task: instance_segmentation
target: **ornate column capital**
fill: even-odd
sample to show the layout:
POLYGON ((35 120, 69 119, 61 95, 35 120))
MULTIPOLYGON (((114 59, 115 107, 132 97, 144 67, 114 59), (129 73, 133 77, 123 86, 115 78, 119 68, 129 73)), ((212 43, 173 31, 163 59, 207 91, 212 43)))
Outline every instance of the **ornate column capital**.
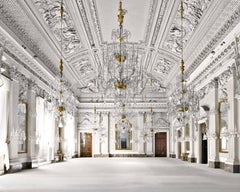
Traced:
POLYGON ((28 80, 28 89, 33 91, 36 92, 37 92, 38 88, 37 83, 36 85, 35 80, 30 80, 32 79, 28 80))
POLYGON ((19 81, 21 77, 22 74, 15 68, 17 67, 10 67, 9 69, 10 79, 12 80, 19 81))

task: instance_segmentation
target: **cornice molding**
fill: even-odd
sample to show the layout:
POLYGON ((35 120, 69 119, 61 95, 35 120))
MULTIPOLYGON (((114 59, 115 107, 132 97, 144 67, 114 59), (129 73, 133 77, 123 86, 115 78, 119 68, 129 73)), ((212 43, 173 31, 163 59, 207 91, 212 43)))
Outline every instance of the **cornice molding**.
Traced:
POLYGON ((233 45, 234 47, 234 43, 235 44, 233 40, 232 43, 228 46, 221 52, 214 57, 214 58, 203 71, 191 81, 191 84, 201 86, 201 83, 209 78, 209 76, 215 73, 222 68, 228 66, 227 63, 228 63, 232 60, 233 61, 235 53, 234 55, 233 45))
MULTIPOLYGON (((161 2, 160 9, 158 13, 158 15, 156 23, 153 34, 151 39, 151 43, 150 46, 155 46, 156 41, 158 37, 159 33, 160 30, 162 25, 161 25, 163 20, 164 14, 165 14, 168 1, 169 0, 162 0, 161 2)), ((152 20, 152 16, 150 16, 149 22, 153 21, 152 20)), ((145 33, 150 33, 149 28, 148 31, 145 33)), ((154 3, 157 3, 155 2, 153 3, 153 7, 155 5, 154 3)), ((147 25, 150 26, 150 24, 147 25)), ((154 11, 153 13, 155 13, 154 11)), ((152 14, 151 12, 150 14, 152 14)))
POLYGON ((91 29, 87 16, 85 8, 83 1, 84 0, 76 0, 79 12, 81 16, 84 26, 84 28, 86 32, 88 39, 89 42, 91 47, 95 47, 96 45, 95 41, 94 40, 93 35, 91 31, 91 29))
POLYGON ((148 21, 146 27, 146 29, 144 35, 144 43, 147 45, 149 41, 150 36, 153 25, 154 16, 156 12, 157 4, 158 1, 156 0, 151 0, 149 12, 149 16, 148 21))
POLYGON ((99 46, 100 45, 104 44, 103 43, 103 39, 102 32, 100 25, 100 22, 97 10, 96 0, 89 0, 91 14, 94 25, 95 30, 98 38, 97 38, 99 46))
POLYGON ((224 35, 235 27, 240 20, 240 7, 238 7, 238 8, 230 18, 226 22, 220 29, 216 34, 211 40, 199 54, 186 71, 186 76, 188 76, 198 67, 200 63, 202 63, 205 58, 211 53, 213 49, 220 40, 224 38, 224 35))
POLYGON ((27 23, 26 21, 30 20, 29 19, 25 13, 20 8, 16 2, 12 0, 7 0, 9 1, 1 1, 0 4, 0 16, 1 20, 22 43, 25 49, 27 48, 42 61, 45 66, 46 67, 51 70, 51 72, 55 74, 56 73, 56 69, 49 59, 36 44, 30 37, 31 35, 22 27, 22 23, 19 23, 25 20, 25 21, 28 25, 29 28, 31 26, 32 30, 31 32, 35 30, 35 29, 32 23, 30 22, 27 23))

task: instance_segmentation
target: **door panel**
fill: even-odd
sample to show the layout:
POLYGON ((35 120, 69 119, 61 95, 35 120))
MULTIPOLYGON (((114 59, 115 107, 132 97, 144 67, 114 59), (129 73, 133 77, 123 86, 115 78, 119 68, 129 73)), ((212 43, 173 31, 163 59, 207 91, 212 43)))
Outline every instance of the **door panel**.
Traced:
POLYGON ((158 157, 167 157, 167 143, 166 132, 161 132, 163 133, 156 133, 155 136, 155 156, 158 157))
POLYGON ((80 156, 83 157, 92 157, 92 134, 90 133, 79 133, 81 134, 80 137, 80 156))

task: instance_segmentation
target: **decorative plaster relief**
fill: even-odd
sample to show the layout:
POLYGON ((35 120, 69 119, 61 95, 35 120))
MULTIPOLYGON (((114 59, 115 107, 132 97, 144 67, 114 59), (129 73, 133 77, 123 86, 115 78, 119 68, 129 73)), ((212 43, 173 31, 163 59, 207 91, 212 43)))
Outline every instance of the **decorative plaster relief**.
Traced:
POLYGON ((152 92, 158 92, 165 93, 166 91, 166 87, 163 87, 161 82, 159 80, 155 79, 152 80, 152 85, 153 89, 152 92))
POLYGON ((157 72, 161 77, 164 77, 168 75, 171 69, 174 65, 174 63, 173 63, 168 60, 164 58, 158 58, 158 59, 153 69, 153 71, 157 72))
POLYGON ((85 127, 91 125, 91 127, 94 123, 94 114, 92 113, 88 113, 89 112, 85 113, 80 113, 79 118, 78 128, 79 127, 85 127))
POLYGON ((157 128, 166 127, 170 127, 170 123, 165 119, 161 117, 160 118, 159 117, 155 123, 157 128))
POLYGON ((216 77, 209 83, 198 91, 199 98, 200 100, 204 98, 213 88, 220 88, 220 98, 227 98, 228 95, 226 85, 230 77, 232 77, 233 73, 233 67, 229 67, 227 70, 222 73, 217 77, 216 77))
POLYGON ((72 65, 74 66, 74 67, 78 72, 81 77, 83 76, 87 76, 91 73, 94 73, 94 70, 91 63, 90 64, 89 58, 83 58, 81 59, 76 63, 72 65))
POLYGON ((91 62, 90 61, 89 57, 83 57, 77 62, 73 64, 72 65, 73 70, 77 72, 77 76, 78 74, 80 79, 81 77, 81 80, 82 86, 77 88, 80 92, 87 93, 97 92, 96 82, 97 82, 95 78, 96 78, 97 72, 94 69, 91 62))
MULTIPOLYGON (((52 31, 55 37, 60 44, 61 40, 61 29, 60 8, 60 0, 34 0, 35 5, 37 6, 39 11, 42 15, 49 27, 52 31)), ((82 44, 81 43, 78 35, 74 27, 74 25, 73 21, 68 12, 68 10, 66 10, 66 6, 64 4, 64 9, 63 30, 62 34, 63 36, 63 52, 68 55, 73 53, 77 51, 82 48, 82 44)))
POLYGON ((98 89, 96 85, 97 80, 95 79, 91 79, 93 80, 89 80, 88 82, 85 82, 86 86, 79 87, 77 88, 80 92, 81 93, 97 93, 98 91, 98 89))
POLYGON ((227 83, 232 73, 231 69, 229 68, 230 69, 226 71, 219 76, 219 81, 218 79, 219 84, 220 92, 219 98, 228 98, 227 85, 227 83))
MULTIPOLYGON (((183 16, 183 36, 184 40, 183 42, 185 45, 192 35, 194 31, 197 27, 203 14, 207 8, 208 8, 211 1, 212 0, 185 0, 184 3, 183 7, 184 11, 183 16)), ((179 5, 179 10, 173 22, 172 26, 170 30, 170 33, 166 40, 163 47, 173 52, 175 52, 180 53, 182 49, 181 36, 181 22, 180 11, 180 7, 179 5)))
POLYGON ((23 75, 22 74, 18 76, 19 88, 19 100, 21 100, 25 102, 27 102, 27 98, 28 98, 27 96, 29 83, 27 78, 23 75))

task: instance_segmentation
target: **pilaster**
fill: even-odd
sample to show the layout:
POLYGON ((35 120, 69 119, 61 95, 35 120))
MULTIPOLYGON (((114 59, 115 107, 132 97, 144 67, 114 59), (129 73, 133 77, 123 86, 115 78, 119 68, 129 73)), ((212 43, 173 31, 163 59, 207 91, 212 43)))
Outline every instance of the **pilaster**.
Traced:
POLYGON ((30 168, 33 168, 38 167, 38 158, 37 160, 38 155, 36 152, 36 87, 37 87, 35 83, 33 81, 29 80, 28 91, 28 131, 27 135, 28 145, 28 156, 31 166, 30 168))
POLYGON ((209 167, 214 168, 220 168, 219 154, 219 150, 218 133, 218 78, 214 78, 213 82, 214 84, 213 94, 214 102, 211 108, 209 116, 209 122, 210 138, 208 143, 208 149, 210 149, 208 152, 209 162, 208 160, 209 166, 209 167))
POLYGON ((171 119, 170 123, 171 121, 170 128, 170 143, 169 141, 170 145, 170 157, 172 158, 176 158, 176 138, 175 140, 176 136, 176 132, 173 126, 173 118, 171 115, 171 119))
POLYGON ((143 137, 141 137, 144 125, 144 113, 142 112, 140 113, 138 113, 138 123, 139 127, 138 132, 139 137, 137 138, 139 138, 138 143, 138 150, 139 154, 143 154, 147 153, 146 144, 148 143, 144 143, 143 137))
POLYGON ((189 139, 190 137, 189 141, 190 149, 188 157, 188 161, 194 163, 192 162, 196 162, 196 159, 194 149, 194 136, 195 138, 194 133, 194 120, 191 116, 190 118, 189 125, 189 139))
POLYGON ((78 145, 81 145, 79 144, 78 143, 78 133, 79 135, 78 130, 79 115, 78 113, 75 113, 74 118, 75 119, 74 124, 75 128, 74 135, 74 148, 75 146, 74 153, 74 157, 78 157, 78 145))
POLYGON ((237 135, 238 131, 237 129, 238 117, 237 104, 237 99, 235 98, 236 90, 236 85, 237 81, 236 76, 236 69, 237 68, 233 67, 233 73, 232 77, 228 82, 228 97, 228 102, 230 106, 229 110, 228 126, 228 130, 229 134, 228 141, 229 148, 228 153, 228 158, 226 162, 225 163, 225 168, 223 168, 227 171, 237 173, 235 172, 240 172, 240 167, 238 159, 239 158, 238 143, 238 139, 237 135))
POLYGON ((22 169, 22 165, 18 158, 18 136, 15 134, 18 129, 18 112, 19 92, 19 83, 18 79, 19 73, 13 68, 11 68, 10 71, 11 82, 10 85, 10 96, 9 122, 9 146, 8 144, 9 149, 10 167, 9 172, 14 172, 19 171, 22 169))
POLYGON ((99 153, 102 154, 100 155, 105 157, 109 156, 108 147, 108 136, 109 132, 108 130, 109 124, 108 126, 109 118, 109 113, 107 112, 102 112, 102 122, 99 123, 101 124, 100 127, 101 129, 99 133, 99 153))
POLYGON ((185 144, 186 140, 186 125, 185 125, 181 128, 182 130, 182 135, 181 148, 181 152, 183 152, 179 155, 181 155, 181 159, 184 161, 186 161, 187 160, 185 155, 186 153, 186 142, 185 144))

